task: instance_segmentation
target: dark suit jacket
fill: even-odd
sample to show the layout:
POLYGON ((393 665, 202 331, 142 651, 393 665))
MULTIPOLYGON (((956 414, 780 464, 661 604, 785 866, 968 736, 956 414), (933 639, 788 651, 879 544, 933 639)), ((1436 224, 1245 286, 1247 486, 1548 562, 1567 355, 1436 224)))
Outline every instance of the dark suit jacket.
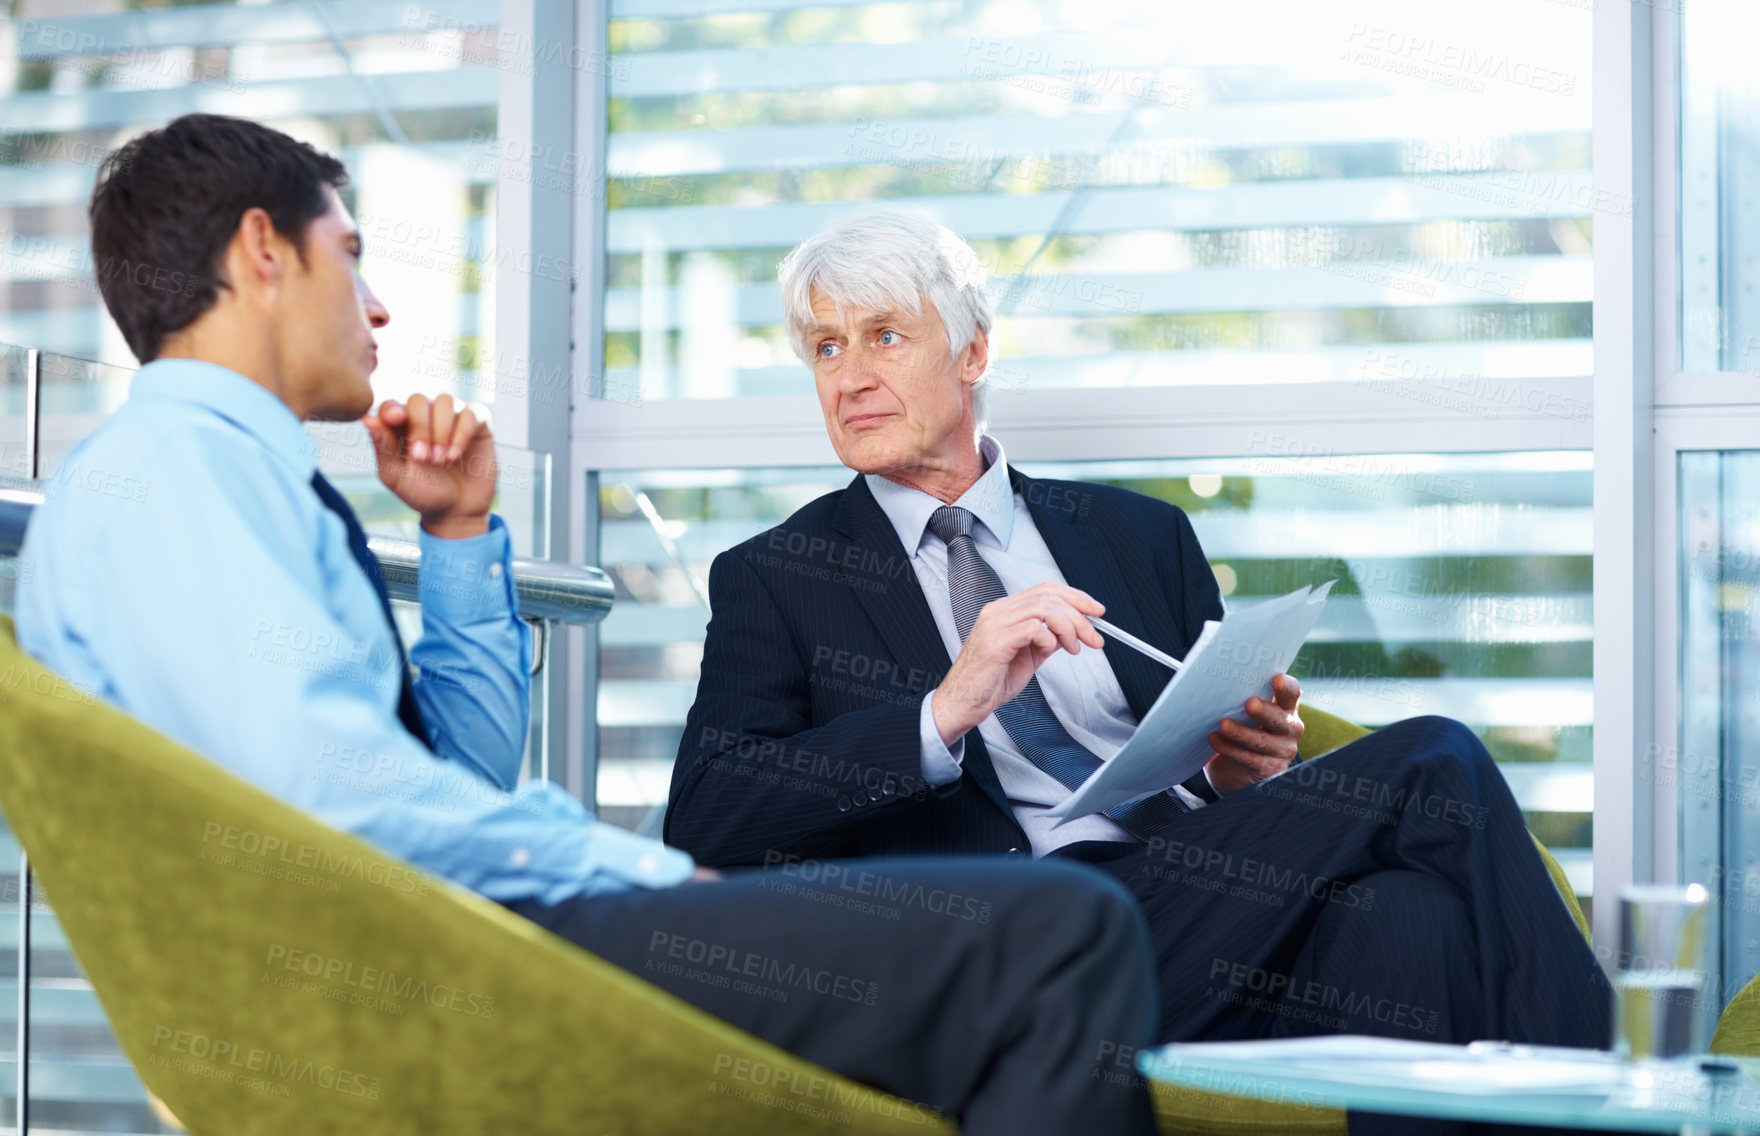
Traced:
MULTIPOLYGON (((675 765, 664 838, 709 866, 772 864, 800 858, 1025 851, 1030 846, 1009 805, 978 729, 966 734, 962 777, 951 786, 931 787, 921 777, 920 704, 952 664, 910 562, 890 522, 859 475, 848 487, 811 502, 782 524, 716 557, 710 576, 711 610, 699 685, 675 765)), ((1187 517, 1176 507, 1117 487, 1027 478, 1011 468, 1010 475, 1066 580, 1104 603, 1106 619, 1177 656, 1183 656, 1207 620, 1222 617, 1220 592, 1187 517)), ((1170 677, 1166 669, 1110 639, 1104 651, 1133 712, 1141 719, 1170 677)))

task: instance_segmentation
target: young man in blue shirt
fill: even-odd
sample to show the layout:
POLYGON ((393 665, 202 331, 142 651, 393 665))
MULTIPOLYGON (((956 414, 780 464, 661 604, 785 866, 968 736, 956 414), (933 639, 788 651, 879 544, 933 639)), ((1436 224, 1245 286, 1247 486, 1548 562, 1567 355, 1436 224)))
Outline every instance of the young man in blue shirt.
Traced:
MULTIPOLYGON (((1087 867, 937 860, 791 865, 791 871, 719 877, 677 850, 605 825, 550 783, 517 784, 529 712, 529 632, 518 616, 508 532, 491 510, 497 474, 490 424, 448 396, 373 403, 374 331, 391 317, 360 276, 361 237, 337 191, 347 183, 342 164, 276 131, 244 120, 193 114, 128 142, 103 165, 91 205, 94 260, 106 304, 142 366, 126 403, 65 461, 130 478, 146 492, 107 496, 85 477, 50 492, 27 533, 16 617, 21 645, 52 668, 285 801, 505 905, 731 1023, 849 1076, 957 1116, 968 1133, 1153 1132, 1145 1090, 1098 1063, 1149 1038, 1156 1003, 1146 933, 1128 893, 1087 867), (421 516, 423 634, 412 650, 413 680, 359 522, 319 469, 302 421, 358 420, 373 436, 381 481, 421 516)), ((784 761, 754 745, 753 776, 768 778, 784 761)))

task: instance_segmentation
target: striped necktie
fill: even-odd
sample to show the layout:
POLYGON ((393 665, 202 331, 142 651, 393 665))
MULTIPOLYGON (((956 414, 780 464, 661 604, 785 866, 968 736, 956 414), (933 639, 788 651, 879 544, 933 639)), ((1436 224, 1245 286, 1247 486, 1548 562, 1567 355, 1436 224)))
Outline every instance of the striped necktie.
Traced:
POLYGON ((401 683, 397 716, 410 734, 426 748, 433 749, 414 696, 407 656, 393 616, 389 595, 377 562, 369 548, 366 534, 348 502, 320 472, 315 472, 312 481, 313 488, 324 505, 341 518, 347 531, 349 550, 368 578, 378 597, 397 650, 401 683))
MULTIPOLYGON (((1096 755, 1073 738, 1054 713, 1035 674, 1015 697, 995 710, 996 717, 1017 748, 1033 764, 1073 791, 1102 763, 1096 755)), ((947 545, 949 591, 956 626, 963 644, 983 606, 1008 595, 994 569, 980 556, 971 533, 976 519, 971 512, 959 506, 942 506, 931 517, 927 526, 947 545)), ((1133 835, 1146 840, 1159 833, 1172 819, 1190 810, 1172 789, 1124 803, 1105 814, 1133 835)))

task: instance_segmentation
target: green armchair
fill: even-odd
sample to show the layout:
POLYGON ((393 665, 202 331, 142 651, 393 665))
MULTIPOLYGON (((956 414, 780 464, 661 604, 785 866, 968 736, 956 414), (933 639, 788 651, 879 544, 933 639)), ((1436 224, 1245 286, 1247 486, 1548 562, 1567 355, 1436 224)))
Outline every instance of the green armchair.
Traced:
POLYGON ((848 1081, 734 1029, 465 890, 430 877, 285 805, 47 672, 17 649, 10 621, 0 618, 0 800, 127 1055, 148 1088, 199 1136, 279 1136, 291 1132, 434 1136, 449 1133, 919 1133, 954 1128, 908 1103, 848 1081))
MULTIPOLYGON (((120 1042, 147 1087, 194 1133, 239 1136, 297 1131, 398 1134, 623 1132, 822 1133, 953 1132, 951 1123, 817 1067, 735 1029, 464 890, 426 875, 289 807, 52 675, 17 649, 10 620, 0 617, 0 804, 29 855, 120 1042)), ((1343 1113, 1153 1086, 1163 1131, 1192 1135, 1345 1133, 1343 1113)), ((1309 708, 1303 756, 1324 753, 1368 731, 1309 708)), ((1580 926, 1587 927, 1558 866, 1541 850, 1580 926)))

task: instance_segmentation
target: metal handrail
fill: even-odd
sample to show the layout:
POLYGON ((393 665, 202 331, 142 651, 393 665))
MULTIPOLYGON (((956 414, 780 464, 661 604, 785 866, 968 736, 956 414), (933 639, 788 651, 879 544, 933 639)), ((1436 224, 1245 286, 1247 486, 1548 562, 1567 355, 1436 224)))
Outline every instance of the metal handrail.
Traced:
MULTIPOLYGON (((602 620, 612 607, 615 589, 608 575, 598 568, 521 557, 514 560, 514 575, 521 617, 575 624, 592 624, 602 620)), ((369 547, 378 561, 391 598, 414 602, 419 600, 418 576, 421 553, 418 543, 385 537, 369 537, 369 547)), ((20 479, 5 478, 9 485, 0 486, 0 557, 17 555, 32 512, 44 499, 43 493, 20 479)))

